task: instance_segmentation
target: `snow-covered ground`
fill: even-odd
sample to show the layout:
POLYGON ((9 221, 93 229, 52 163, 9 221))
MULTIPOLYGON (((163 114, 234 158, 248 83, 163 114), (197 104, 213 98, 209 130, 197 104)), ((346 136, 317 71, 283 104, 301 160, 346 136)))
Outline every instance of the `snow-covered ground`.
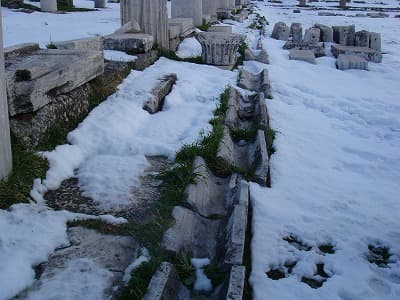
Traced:
MULTIPOLYGON (((257 1, 260 11, 270 23, 263 44, 269 53, 271 64, 267 66, 271 78, 274 100, 267 100, 272 127, 278 132, 275 142, 276 153, 271 158, 272 188, 268 189, 251 183, 253 211, 252 270, 251 279, 255 299, 400 299, 400 293, 400 129, 400 27, 398 18, 319 17, 316 10, 305 9, 299 14, 292 14, 292 7, 298 1, 290 0, 281 5, 257 1), (288 52, 282 49, 283 42, 269 39, 273 24, 278 21, 301 22, 305 28, 317 22, 328 25, 355 24, 357 28, 382 33, 383 64, 370 64, 370 71, 340 71, 335 69, 333 57, 329 56, 317 59, 317 65, 288 60, 288 52), (389 247, 391 255, 387 269, 368 263, 369 245, 389 247), (323 264, 328 278, 321 288, 313 289, 301 281, 302 277, 316 278, 317 264, 323 264), (274 281, 265 274, 274 269, 287 270, 286 262, 294 267, 286 278, 274 281), (332 244, 335 254, 323 253, 317 246, 332 244), (285 241, 287 237, 296 238, 303 246, 285 241)), ((76 175, 83 190, 105 208, 123 206, 136 199, 130 199, 130 191, 148 164, 144 155, 165 155, 171 157, 185 143, 192 143, 201 132, 209 129, 208 123, 220 93, 228 83, 235 84, 236 74, 211 67, 160 59, 156 64, 142 72, 133 71, 119 87, 119 91, 98 107, 68 137, 70 145, 62 145, 45 154, 51 165, 45 179, 36 181, 31 195, 45 205, 40 196, 49 188, 56 188, 63 179, 76 175), (157 79, 172 72, 177 74, 178 80, 171 94, 167 97, 164 111, 151 116, 140 107, 157 79), (109 198, 119 199, 110 203, 109 198)), ((57 247, 67 244, 66 221, 77 218, 90 218, 82 215, 52 211, 41 205, 19 204, 6 211, 0 210, 0 299, 10 298, 35 281, 32 266, 44 261, 57 247)), ((38 42, 42 47, 50 42, 111 33, 120 26, 119 4, 108 3, 108 8, 94 12, 59 14, 34 13, 26 14, 2 8, 5 46, 28 42, 38 42)), ((101 289, 111 274, 87 259, 71 261, 66 268, 31 296, 37 299, 65 296, 69 290, 71 297, 101 298, 101 289), (74 291, 61 287, 69 281, 78 289, 74 291), (81 269, 90 270, 79 277, 71 276, 81 269), (84 288, 95 283, 89 292, 84 288)), ((184 56, 196 56, 199 52, 198 44, 189 39, 180 49, 184 56)), ((231 21, 235 32, 248 33, 247 26, 231 21)), ((93 1, 74 0, 77 7, 93 7, 93 1)), ((255 47, 255 31, 250 31, 247 41, 255 47)), ((255 70, 266 65, 246 63, 246 67, 255 70)), ((398 6, 398 1, 384 0, 389 8, 398 6)), ((333 3, 310 3, 332 9, 333 3)), ((382 5, 367 0, 367 4, 351 4, 362 6, 382 5)), ((123 58, 120 54, 110 53, 110 58, 123 58)), ((122 222, 109 217, 104 217, 108 222, 122 222)), ((356 11, 345 11, 345 15, 354 15, 356 11)))
MULTIPOLYGON (((269 71, 274 99, 267 102, 272 126, 277 132, 275 143, 276 152, 271 159, 272 189, 264 188, 251 183, 251 194, 253 207, 252 273, 250 281, 254 290, 254 299, 400 299, 400 87, 400 20, 392 17, 379 19, 346 17, 319 17, 316 10, 304 10, 299 14, 293 14, 291 9, 272 7, 266 1, 258 3, 261 13, 270 22, 263 43, 270 56, 269 71), (335 59, 330 56, 317 59, 317 65, 288 60, 288 51, 282 49, 283 42, 269 38, 274 22, 300 22, 306 28, 317 22, 328 25, 356 24, 356 30, 367 30, 382 33, 383 62, 379 64, 370 63, 370 71, 349 70, 345 71, 335 70, 335 59), (388 247, 391 255, 387 267, 383 268, 369 262, 369 245, 388 247), (324 264, 323 270, 329 277, 320 288, 314 289, 302 282, 302 278, 323 279, 317 276, 317 264, 324 264), (266 273, 277 268, 286 273, 286 279, 271 280, 266 273), (335 250, 333 254, 323 253, 318 246, 331 244, 335 250), (304 246, 286 240, 290 236, 304 246)), ((398 1, 384 1, 393 6, 398 6, 398 1)), ((257 69, 259 64, 248 64, 248 68, 257 69)), ((297 5, 297 1, 284 1, 285 5, 291 3, 297 5)))

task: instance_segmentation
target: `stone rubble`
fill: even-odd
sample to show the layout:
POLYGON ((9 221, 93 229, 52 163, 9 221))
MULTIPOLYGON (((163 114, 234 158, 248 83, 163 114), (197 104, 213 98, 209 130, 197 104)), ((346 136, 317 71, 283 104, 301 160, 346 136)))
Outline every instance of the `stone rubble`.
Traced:
POLYGON ((171 91, 177 79, 177 78, 176 74, 165 75, 162 79, 159 80, 156 87, 149 93, 151 94, 150 99, 147 100, 143 105, 143 109, 147 111, 151 114, 157 113, 158 112, 162 110, 165 98, 171 91))
POLYGON ((338 59, 337 57, 336 65, 339 70, 357 69, 362 70, 368 70, 368 63, 364 58, 354 55, 339 54, 338 59))

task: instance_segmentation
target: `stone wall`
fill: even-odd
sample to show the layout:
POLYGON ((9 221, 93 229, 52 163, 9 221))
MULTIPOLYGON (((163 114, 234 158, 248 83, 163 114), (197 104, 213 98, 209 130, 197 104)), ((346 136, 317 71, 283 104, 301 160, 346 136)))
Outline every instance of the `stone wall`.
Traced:
POLYGON ((1 9, 0 12, 0 180, 6 177, 11 172, 12 163, 10 137, 7 100, 5 84, 4 69, 3 39, 2 34, 2 24, 1 9))

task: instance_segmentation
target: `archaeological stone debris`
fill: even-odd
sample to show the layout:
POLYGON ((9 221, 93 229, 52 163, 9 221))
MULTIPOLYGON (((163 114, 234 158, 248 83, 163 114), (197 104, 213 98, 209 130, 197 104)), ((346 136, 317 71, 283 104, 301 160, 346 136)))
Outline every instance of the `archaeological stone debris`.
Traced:
MULTIPOLYGON (((4 49, 6 66, 3 73, 3 54, 0 54, 0 80, 1 93, 0 98, 1 146, 0 179, 8 175, 11 161, 8 121, 10 116, 13 133, 26 148, 35 148, 41 139, 59 119, 64 122, 86 114, 90 109, 89 99, 96 87, 95 82, 103 84, 114 75, 124 73, 126 67, 142 70, 157 59, 157 50, 176 50, 183 39, 194 36, 201 43, 203 63, 230 70, 237 64, 239 55, 245 60, 269 64, 269 57, 261 39, 265 28, 260 28, 260 36, 256 47, 239 51, 246 37, 233 32, 231 24, 216 25, 217 17, 242 22, 248 17, 250 0, 172 0, 172 18, 167 19, 167 0, 121 0, 121 27, 114 32, 104 36, 52 42, 50 49, 41 49, 38 44, 23 44, 4 49), (137 56, 133 67, 127 63, 104 60, 104 50, 118 50, 137 56), (207 25, 208 31, 199 32, 195 26, 207 25)), ((243 299, 246 286, 246 269, 248 265, 250 219, 251 211, 248 179, 270 187, 269 159, 272 147, 266 99, 273 97, 267 68, 255 73, 239 65, 238 87, 228 87, 228 108, 222 119, 223 135, 216 145, 216 161, 227 168, 228 173, 221 174, 212 168, 204 157, 195 156, 192 163, 194 180, 185 187, 185 198, 182 204, 174 206, 170 215, 174 221, 162 234, 162 239, 158 241, 164 252, 193 257, 208 257, 222 272, 222 280, 207 294, 213 299, 243 299), (238 132, 249 131, 249 137, 238 139, 238 132), (234 168, 246 170, 254 177, 248 178, 234 168)), ((16 296, 26 298, 38 291, 46 280, 50 280, 67 268, 74 268, 79 276, 92 268, 91 259, 103 268, 106 285, 103 292, 108 297, 113 297, 120 286, 126 269, 140 255, 142 248, 138 241, 124 232, 110 233, 108 225, 100 230, 89 229, 79 221, 72 221, 66 232, 69 243, 50 254, 46 262, 35 267, 39 275, 34 284, 16 296)), ((136 206, 129 206, 113 211, 100 208, 96 202, 84 194, 76 174, 62 182, 59 188, 46 192, 44 196, 49 207, 55 210, 67 210, 73 212, 98 215, 108 213, 134 221, 153 218, 151 210, 159 195, 159 179, 153 175, 167 168, 166 158, 146 157, 151 165, 141 178, 141 186, 131 190, 146 201, 145 213, 137 215, 136 206)), ((202 293, 190 289, 179 275, 179 268, 170 262, 162 261, 152 276, 143 300, 168 299, 204 299, 202 293)), ((154 79, 154 84, 141 106, 150 114, 162 113, 164 102, 178 80, 177 75, 171 72, 154 79)), ((48 5, 47 11, 57 11, 57 1, 43 0, 42 6, 48 5)), ((95 8, 105 8, 107 0, 95 0, 95 8)), ((105 223, 95 216, 91 221, 105 223)))
POLYGON ((6 89, 4 69, 4 59, 3 46, 2 25, 2 21, 1 10, 0 13, 0 180, 1 180, 7 177, 11 171, 12 165, 10 134, 8 112, 6 89))
POLYGON ((312 64, 316 64, 316 58, 326 55, 326 46, 330 45, 330 49, 333 56, 338 59, 336 63, 337 68, 341 70, 354 69, 368 70, 368 62, 380 63, 382 61, 381 44, 381 37, 379 33, 364 30, 358 31, 355 30, 355 25, 335 26, 330 27, 323 24, 316 24, 312 27, 305 30, 304 36, 302 36, 302 28, 300 23, 292 23, 289 31, 286 24, 282 22, 275 23, 271 37, 278 40, 283 40, 287 42, 283 45, 283 49, 289 50, 289 59, 294 60, 301 60, 312 64))
POLYGON ((218 28, 221 26, 214 26, 212 30, 207 32, 203 32, 199 33, 197 37, 202 47, 202 57, 204 62, 211 65, 214 65, 230 69, 233 67, 236 62, 237 56, 237 52, 244 39, 242 35, 226 32, 226 28, 218 28))

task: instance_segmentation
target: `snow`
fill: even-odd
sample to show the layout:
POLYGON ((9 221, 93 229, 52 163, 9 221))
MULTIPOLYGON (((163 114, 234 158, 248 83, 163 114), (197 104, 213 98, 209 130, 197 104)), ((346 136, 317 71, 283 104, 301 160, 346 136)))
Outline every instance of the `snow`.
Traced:
POLYGON ((106 60, 115 61, 128 62, 132 62, 136 60, 137 58, 137 56, 135 56, 127 54, 124 52, 113 50, 104 50, 104 57, 106 60))
POLYGON ((105 288, 112 281, 114 276, 112 272, 102 267, 94 261, 86 258, 81 258, 68 261, 67 266, 53 277, 47 278, 42 278, 42 283, 40 289, 29 293, 26 299, 33 300, 71 299, 85 299, 92 300, 105 299, 105 288))
POLYGON ((194 290, 197 291, 205 291, 207 292, 212 290, 212 285, 211 281, 205 274, 203 269, 204 267, 205 266, 210 264, 210 259, 208 258, 193 258, 192 257, 191 262, 194 267, 196 271, 196 280, 194 284, 194 290))
POLYGON ((139 185, 141 176, 149 164, 144 156, 149 155, 162 155, 172 158, 183 144, 193 143, 198 137, 200 132, 206 132, 211 128, 208 123, 219 99, 219 95, 228 84, 235 84, 236 73, 222 70, 209 66, 178 62, 162 58, 143 72, 133 71, 120 86, 118 92, 94 109, 78 128, 67 135, 71 145, 59 145, 54 151, 41 154, 49 160, 50 167, 43 182, 31 194, 43 195, 44 190, 57 188, 62 181, 76 174, 85 196, 93 198, 103 209, 122 209, 135 201, 131 192, 132 188, 139 185), (166 98, 163 112, 151 115, 141 108, 158 79, 169 73, 176 73, 178 79, 172 91, 166 98))
MULTIPOLYGON (((120 7, 119 3, 107 3, 107 8, 88 12, 79 12, 59 14, 36 12, 29 14, 19 12, 7 9, 2 7, 3 33, 4 47, 8 47, 16 44, 32 42, 39 43, 42 48, 51 42, 63 41, 88 37, 98 36, 112 33, 120 27, 120 7)), ((74 5, 77 7, 94 8, 94 2, 89 0, 74 0, 74 5)), ((34 5, 34 2, 28 3, 34 5)))
MULTIPOLYGON (((400 122, 398 117, 400 110, 398 81, 400 83, 400 47, 398 19, 390 18, 381 19, 334 17, 317 17, 318 11, 302 10, 302 14, 291 14, 285 9, 260 5, 260 12, 271 23, 262 42, 270 57, 269 71, 274 99, 267 102, 272 127, 278 133, 274 143, 277 152, 271 157, 272 188, 264 188, 254 183, 250 185, 253 210, 252 267, 250 282, 254 290, 254 299, 265 299, 265 294, 271 299, 400 299, 400 224, 399 214, 400 172, 400 122), (317 65, 288 60, 288 52, 281 48, 284 42, 269 38, 274 22, 301 22, 304 29, 317 22, 328 25, 355 24, 357 30, 367 30, 382 33, 383 60, 381 64, 369 63, 370 71, 351 70, 345 71, 336 70, 333 57, 329 56, 317 59, 317 65), (391 255, 387 269, 368 262, 369 244, 389 247, 391 255), (322 278, 315 275, 319 263, 324 263, 324 271, 330 276, 321 288, 313 289, 301 281, 301 277, 322 278), (285 279, 273 280, 267 277, 266 272, 275 268, 283 269, 286 262, 297 262, 291 273, 285 279), (312 247, 310 251, 299 250, 282 238, 294 236, 300 241, 312 247), (323 244, 332 244, 335 254, 322 253, 318 247, 323 244)), ((257 72, 261 64, 247 63, 246 67, 257 72)), ((250 36, 247 40, 254 41, 255 37, 250 36)))
POLYGON ((123 280, 126 286, 128 284, 131 278, 131 273, 136 269, 143 263, 150 261, 151 257, 148 250, 146 248, 142 248, 141 251, 141 255, 132 262, 125 270, 123 280))
POLYGON ((46 261, 48 257, 56 248, 69 245, 69 241, 66 232, 67 227, 66 223, 70 221, 84 219, 100 219, 106 222, 118 224, 127 221, 122 218, 115 218, 111 216, 102 216, 98 217, 81 214, 76 214, 65 211, 52 211, 43 206, 28 204, 20 204, 12 206, 9 210, 0 210, 0 286, 0 300, 11 298, 23 289, 31 285, 34 281, 35 272, 32 267, 46 261))
POLYGON ((190 37, 192 38, 187 38, 180 43, 178 49, 176 53, 178 57, 183 58, 189 58, 198 57, 202 55, 202 49, 201 45, 195 37, 190 37))

